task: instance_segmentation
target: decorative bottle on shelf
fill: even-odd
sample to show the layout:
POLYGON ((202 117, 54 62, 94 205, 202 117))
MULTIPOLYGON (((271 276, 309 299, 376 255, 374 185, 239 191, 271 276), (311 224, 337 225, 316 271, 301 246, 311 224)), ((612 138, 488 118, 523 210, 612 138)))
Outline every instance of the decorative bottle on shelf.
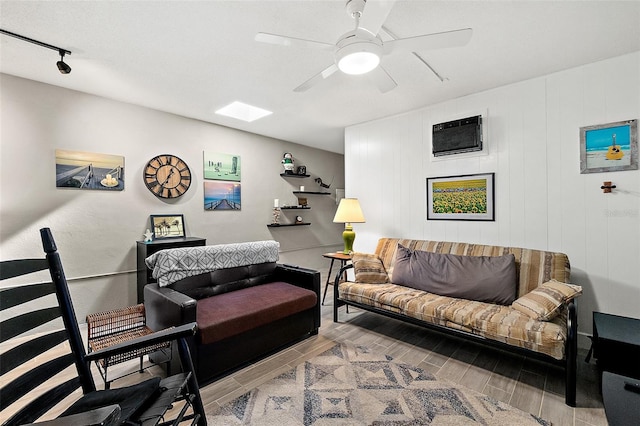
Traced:
POLYGON ((280 210, 279 205, 279 201, 278 199, 274 199, 274 204, 273 211, 272 216, 273 214, 272 224, 275 225, 279 225, 279 219, 281 211, 280 210))

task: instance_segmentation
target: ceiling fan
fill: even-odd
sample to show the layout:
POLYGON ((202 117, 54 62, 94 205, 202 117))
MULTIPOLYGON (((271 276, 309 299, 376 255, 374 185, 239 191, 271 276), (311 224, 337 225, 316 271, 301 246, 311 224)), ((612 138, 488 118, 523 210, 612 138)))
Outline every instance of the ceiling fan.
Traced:
POLYGON ((415 52, 419 51, 462 46, 468 44, 473 30, 469 28, 405 38, 397 38, 387 29, 383 25, 396 0, 347 0, 346 7, 347 14, 355 20, 355 29, 342 35, 335 44, 259 32, 255 37, 255 41, 286 46, 293 46, 333 52, 335 62, 294 89, 295 92, 304 92, 322 80, 326 79, 339 70, 348 74, 357 75, 371 72, 377 86, 382 93, 388 92, 397 86, 396 82, 380 64, 381 58, 385 55, 399 51, 413 52, 424 62, 415 52), (379 31, 384 31, 395 39, 384 42, 379 35, 379 31))

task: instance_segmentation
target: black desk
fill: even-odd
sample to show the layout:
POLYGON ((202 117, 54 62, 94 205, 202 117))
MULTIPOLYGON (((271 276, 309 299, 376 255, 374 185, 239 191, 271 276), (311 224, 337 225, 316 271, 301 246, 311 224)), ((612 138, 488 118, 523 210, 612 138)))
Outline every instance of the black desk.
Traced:
POLYGON ((593 354, 597 361, 597 365, 600 372, 607 371, 629 377, 640 379, 640 319, 631 318, 597 312, 593 312, 593 354))

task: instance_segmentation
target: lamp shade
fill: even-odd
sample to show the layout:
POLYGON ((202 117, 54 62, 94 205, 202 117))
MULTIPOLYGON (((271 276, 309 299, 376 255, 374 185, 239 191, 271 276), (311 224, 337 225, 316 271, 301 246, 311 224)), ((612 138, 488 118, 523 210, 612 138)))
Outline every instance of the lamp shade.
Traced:
POLYGON ((334 223, 364 223, 365 219, 360 206, 359 202, 357 198, 342 198, 340 202, 333 220, 334 223))

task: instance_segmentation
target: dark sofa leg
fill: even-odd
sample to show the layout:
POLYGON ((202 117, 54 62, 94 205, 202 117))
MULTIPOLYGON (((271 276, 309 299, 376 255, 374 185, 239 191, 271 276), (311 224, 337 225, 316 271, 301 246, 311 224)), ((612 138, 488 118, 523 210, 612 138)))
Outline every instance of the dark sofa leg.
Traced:
POLYGON ((566 372, 565 403, 572 407, 576 406, 577 371, 577 316, 575 304, 571 301, 568 307, 567 324, 567 341, 565 357, 566 355, 566 363, 565 368, 566 372))

